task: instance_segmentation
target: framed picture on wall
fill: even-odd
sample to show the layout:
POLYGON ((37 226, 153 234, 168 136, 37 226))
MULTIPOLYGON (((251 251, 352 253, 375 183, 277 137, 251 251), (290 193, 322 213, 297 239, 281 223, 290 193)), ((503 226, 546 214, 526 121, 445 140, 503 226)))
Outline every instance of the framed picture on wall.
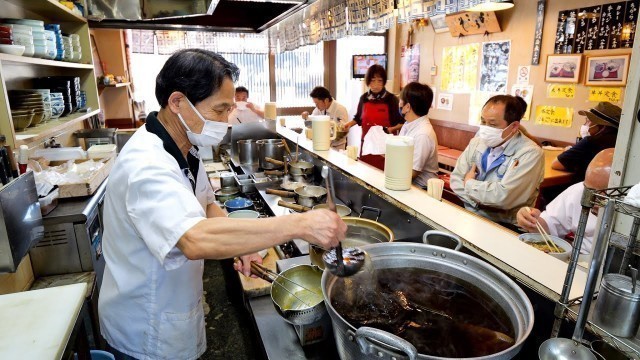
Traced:
POLYGON ((582 55, 578 54, 563 55, 555 54, 553 55, 548 55, 547 60, 545 76, 545 81, 549 82, 578 83, 580 79, 580 75, 582 55))
POLYGON ((585 85, 592 86, 622 86, 626 85, 630 56, 628 53, 623 55, 599 56, 591 56, 587 57, 587 74, 585 78, 585 85))

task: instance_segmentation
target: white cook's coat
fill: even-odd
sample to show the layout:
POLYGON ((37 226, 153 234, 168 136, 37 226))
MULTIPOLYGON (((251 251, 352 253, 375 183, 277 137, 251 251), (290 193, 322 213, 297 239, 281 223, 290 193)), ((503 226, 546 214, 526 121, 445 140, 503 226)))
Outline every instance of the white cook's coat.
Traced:
POLYGON ((205 323, 202 302, 202 288, 203 260, 189 261, 176 246, 177 241, 190 228, 206 218, 206 207, 215 200, 202 162, 198 171, 195 195, 190 182, 181 170, 176 160, 164 150, 162 140, 142 126, 131 138, 121 152, 111 173, 105 196, 103 249, 106 265, 99 301, 99 312, 101 332, 109 344, 119 351, 139 359, 197 359, 206 350, 205 323))

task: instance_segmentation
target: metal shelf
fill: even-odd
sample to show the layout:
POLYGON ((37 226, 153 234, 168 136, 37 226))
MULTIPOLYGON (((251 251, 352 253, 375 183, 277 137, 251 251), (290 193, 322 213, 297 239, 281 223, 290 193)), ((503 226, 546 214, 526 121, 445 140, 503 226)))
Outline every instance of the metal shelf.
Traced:
POLYGON ((626 203, 624 202, 624 198, 628 193, 632 186, 624 186, 622 187, 610 188, 599 191, 594 192, 594 204, 603 206, 607 201, 611 200, 615 202, 615 210, 620 213, 631 216, 635 218, 640 218, 640 208, 626 203))

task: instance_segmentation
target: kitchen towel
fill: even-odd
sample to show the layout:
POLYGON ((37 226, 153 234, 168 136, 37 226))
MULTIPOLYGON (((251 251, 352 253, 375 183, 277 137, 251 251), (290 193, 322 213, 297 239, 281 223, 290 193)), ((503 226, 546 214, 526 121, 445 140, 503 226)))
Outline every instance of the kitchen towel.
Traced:
POLYGON ((627 195, 624 200, 624 202, 630 205, 640 208, 640 183, 635 185, 629 190, 629 191, 627 195))

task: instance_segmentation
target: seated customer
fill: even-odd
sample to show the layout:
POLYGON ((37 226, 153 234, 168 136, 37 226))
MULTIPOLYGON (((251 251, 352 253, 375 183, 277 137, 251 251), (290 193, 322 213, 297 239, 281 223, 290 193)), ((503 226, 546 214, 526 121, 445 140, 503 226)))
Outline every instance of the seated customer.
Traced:
POLYGON ((432 126, 427 116, 433 99, 433 92, 429 86, 415 82, 411 82, 404 87, 399 97, 399 104, 400 112, 403 116, 405 120, 405 124, 401 129, 399 135, 412 137, 414 141, 413 168, 412 178, 415 185, 423 187, 427 187, 427 180, 431 178, 436 178, 439 167, 438 162, 437 150, 438 144, 436 135, 432 126))
MULTIPOLYGON (((313 101, 316 106, 311 115, 328 115, 332 121, 336 122, 337 128, 338 130, 342 130, 349 121, 348 113, 345 107, 334 100, 329 90, 321 86, 317 86, 311 91, 310 95, 313 101)), ((334 149, 344 149, 346 146, 346 136, 342 137, 342 138, 334 140, 331 145, 334 149)), ((303 119, 308 120, 309 113, 306 111, 301 114, 303 119)))
MULTIPOLYGON (((584 182, 577 183, 568 188, 546 206, 546 210, 542 212, 538 209, 521 208, 517 215, 518 225, 530 232, 537 232, 536 221, 550 234, 562 238, 571 232, 576 233, 581 212, 581 200, 584 189, 589 188, 599 190, 607 188, 615 149, 611 148, 599 152, 588 165, 584 182)), ((597 219, 596 214, 590 213, 586 225, 581 252, 586 253, 591 252, 597 219)))
POLYGON ((481 125, 476 137, 472 139, 458 159, 450 180, 450 187, 464 203, 467 209, 494 221, 510 226, 516 223, 516 213, 522 206, 532 206, 535 202, 544 173, 544 159, 543 150, 534 142, 519 131, 520 120, 526 109, 526 102, 521 98, 508 95, 498 95, 488 99, 481 112, 481 125))
POLYGON ((235 89, 235 103, 228 117, 228 123, 232 124, 245 123, 258 122, 264 118, 264 111, 248 100, 249 93, 248 89, 242 86, 240 86, 235 89))
POLYGON ((574 146, 560 154, 552 164, 552 169, 569 171, 575 174, 575 181, 584 181, 586 168, 595 155, 604 149, 615 147, 617 133, 621 115, 621 108, 608 102, 600 102, 596 107, 586 111, 582 110, 578 113, 586 117, 585 124, 581 126, 580 133, 582 139, 574 146))

